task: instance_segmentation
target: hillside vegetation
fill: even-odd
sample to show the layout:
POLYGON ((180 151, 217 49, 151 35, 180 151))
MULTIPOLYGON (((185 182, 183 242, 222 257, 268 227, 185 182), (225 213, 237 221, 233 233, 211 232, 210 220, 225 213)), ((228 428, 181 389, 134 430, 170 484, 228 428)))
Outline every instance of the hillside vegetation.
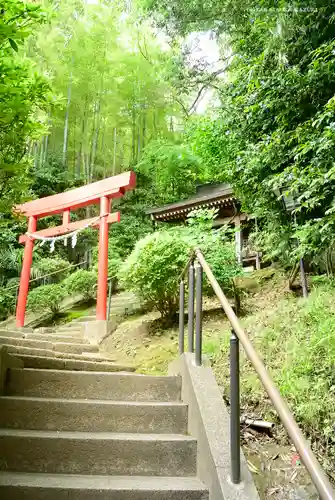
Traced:
MULTIPOLYGON (((287 290, 287 279, 278 271, 273 273, 266 269, 252 274, 252 280, 256 285, 249 291, 250 277, 246 279, 248 291, 242 302, 245 311, 241 320, 256 348, 298 422, 312 442, 314 449, 331 476, 335 479, 335 440, 334 435, 335 413, 335 282, 323 277, 312 282, 312 290, 307 300, 295 296, 287 290)), ((132 357, 140 373, 166 374, 169 363, 174 360, 178 352, 178 328, 163 330, 152 327, 158 315, 154 313, 132 316, 125 319, 107 342, 107 347, 115 354, 115 346, 120 357, 132 357)), ((227 401, 229 400, 229 349, 230 327, 216 300, 212 298, 205 300, 204 327, 204 351, 211 361, 218 382, 227 401)), ((278 433, 283 437, 277 416, 255 372, 241 348, 241 390, 244 412, 266 420, 275 421, 278 433)))

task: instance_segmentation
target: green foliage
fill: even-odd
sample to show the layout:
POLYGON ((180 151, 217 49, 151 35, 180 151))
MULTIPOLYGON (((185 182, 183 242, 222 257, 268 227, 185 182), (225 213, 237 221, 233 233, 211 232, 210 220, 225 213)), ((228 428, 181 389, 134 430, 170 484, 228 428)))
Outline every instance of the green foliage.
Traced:
MULTIPOLYGON (((117 239, 111 238, 108 244, 108 278, 116 278, 120 267, 122 263, 122 258, 120 257, 119 250, 123 250, 117 246, 118 242, 117 239)), ((98 270, 98 247, 94 247, 92 253, 93 269, 97 276, 98 270)))
POLYGON ((63 284, 69 294, 79 294, 83 296, 86 301, 94 297, 96 292, 97 278, 96 272, 92 271, 82 270, 78 270, 70 275, 66 280, 64 280, 63 284))
POLYGON ((174 318, 178 307, 178 291, 179 277, 187 261, 189 253, 189 245, 183 240, 178 232, 168 231, 161 231, 148 235, 137 243, 134 250, 122 266, 119 273, 119 278, 121 283, 126 289, 134 292, 145 302, 148 307, 155 307, 161 314, 164 319, 170 320, 174 318))
MULTIPOLYGON (((334 302, 335 294, 334 281, 322 279, 318 282, 307 300, 282 300, 269 315, 268 311, 261 312, 247 322, 248 331, 253 332, 255 346, 261 354, 283 396, 287 399, 294 414, 300 424, 312 439, 324 447, 325 466, 331 469, 335 458, 334 420, 335 414, 335 380, 334 376, 335 338, 333 333, 335 327, 334 302)), ((241 385, 243 396, 249 400, 262 400, 261 384, 249 367, 245 370, 241 385)))
POLYGON ((137 241, 141 239, 149 233, 152 232, 152 224, 148 216, 143 217, 138 213, 135 215, 124 213, 122 211, 120 223, 113 225, 110 231, 110 243, 109 248, 113 247, 113 252, 109 253, 109 259, 113 258, 115 254, 120 256, 123 258, 127 257, 134 247, 137 241))
POLYGON ((30 180, 27 174, 28 165, 27 158, 27 143, 31 140, 39 137, 43 129, 42 121, 43 111, 47 109, 49 97, 49 88, 45 79, 34 73, 32 66, 19 52, 19 46, 32 32, 34 28, 45 21, 45 15, 39 6, 24 2, 20 0, 4 0, 1 4, 0 35, 0 86, 1 90, 0 109, 0 189, 1 195, 0 212, 10 212, 13 204, 20 201, 26 195, 30 180), (41 114, 37 120, 37 113, 41 114))
MULTIPOLYGON (((217 209, 195 209, 188 216, 187 222, 189 227, 186 229, 181 229, 184 238, 189 244, 191 248, 200 248, 204 255, 224 293, 231 295, 235 294, 235 290, 233 278, 242 273, 242 269, 236 258, 236 251, 235 246, 232 241, 232 235, 233 231, 224 225, 220 229, 212 230, 213 223, 218 214, 217 209)), ((213 294, 213 289, 205 276, 204 283, 204 289, 207 294, 213 294)))
MULTIPOLYGON (((108 278, 112 278, 116 279, 117 277, 123 261, 122 260, 119 255, 115 254, 113 257, 108 259, 108 278)), ((97 277, 98 274, 98 263, 97 263, 93 265, 93 269, 92 269, 95 273, 97 277)))
POLYGON ((0 321, 2 321, 6 319, 7 318, 9 313, 14 310, 15 304, 15 289, 9 290, 8 291, 5 287, 1 287, 0 290, 0 321))
POLYGON ((43 140, 36 143, 36 163, 44 165, 51 154, 60 158, 65 169, 73 178, 80 179, 86 183, 118 173, 136 164, 140 158, 143 149, 155 136, 174 137, 173 124, 179 112, 171 97, 171 88, 165 77, 165 68, 171 51, 166 43, 163 49, 151 23, 144 20, 139 24, 135 6, 124 16, 122 2, 97 2, 85 5, 74 0, 61 0, 57 5, 50 23, 36 34, 33 41, 34 58, 39 67, 48 71, 52 78, 54 93, 57 98, 58 106, 53 109, 50 119, 51 133, 47 141, 43 140))
POLYGON ((50 312, 53 315, 57 314, 60 310, 61 304, 66 295, 66 291, 63 285, 59 284, 48 284, 34 289, 29 293, 28 298, 27 308, 32 311, 42 313, 50 312))
POLYGON ((205 209, 196 209, 191 211, 187 216, 187 224, 197 229, 204 231, 208 231, 212 229, 214 219, 218 216, 218 209, 212 208, 214 209, 209 209, 203 208, 205 209))
MULTIPOLYGON (((259 8, 259 2, 237 0, 190 2, 145 0, 141 3, 169 30, 184 34, 191 31, 211 29, 216 35, 221 58, 225 60, 227 77, 215 82, 217 94, 221 101, 214 116, 196 119, 190 123, 187 137, 194 153, 201 158, 203 179, 231 182, 246 211, 258 216, 261 231, 265 233, 273 232, 271 237, 274 249, 284 246, 281 237, 285 234, 284 254, 291 254, 295 260, 302 254, 313 257, 333 243, 335 218, 334 199, 334 168, 332 159, 335 151, 334 118, 335 65, 334 18, 333 8, 327 0, 298 1, 293 4, 287 0, 276 4, 267 0, 259 8), (296 196, 299 206, 296 210, 297 224, 292 223, 275 191, 280 189, 296 196)), ((265 234, 265 240, 269 240, 269 235, 265 234)))
POLYGON ((31 270, 31 278, 39 278, 45 275, 52 273, 58 273, 48 277, 44 279, 46 279, 48 283, 57 282, 66 277, 66 275, 71 271, 67 269, 69 266, 69 262, 56 256, 54 257, 49 257, 36 259, 33 263, 31 270))
POLYGON ((149 145, 145 148, 143 157, 135 169, 148 179, 148 185, 147 189, 153 190, 157 201, 164 202, 169 202, 179 200, 195 191, 195 184, 199 171, 199 167, 198 159, 190 151, 187 146, 176 144, 162 140, 157 140, 149 143, 149 145))
MULTIPOLYGON (((226 236, 221 234, 220 231, 215 232, 213 231, 200 241, 199 246, 203 253, 213 273, 225 294, 232 297, 235 293, 234 278, 242 273, 242 268, 237 261, 236 254, 235 245, 228 240, 226 236)), ((213 290, 206 277, 204 284, 204 290, 209 294, 213 294, 213 290)))
MULTIPOLYGON (((221 231, 211 231, 213 218, 216 214, 215 210, 198 210, 193 213, 190 219, 191 225, 187 227, 181 227, 157 232, 147 236, 136 245, 135 249, 122 266, 119 275, 122 283, 126 288, 135 292, 148 305, 157 309, 163 317, 173 319, 176 313, 178 306, 179 283, 181 274, 193 249, 198 248, 202 250, 218 281, 224 292, 230 294, 234 292, 233 278, 241 272, 241 268, 237 262, 234 247, 225 233, 221 231)), ((206 278, 203 285, 206 293, 214 293, 206 278)))

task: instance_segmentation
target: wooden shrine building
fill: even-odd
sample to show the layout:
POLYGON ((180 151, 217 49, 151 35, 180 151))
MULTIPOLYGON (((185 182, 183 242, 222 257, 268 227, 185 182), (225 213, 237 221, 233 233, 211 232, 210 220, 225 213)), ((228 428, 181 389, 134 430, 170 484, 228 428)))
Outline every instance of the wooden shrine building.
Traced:
POLYGON ((160 222, 179 224, 185 223, 189 213, 196 209, 203 208, 214 208, 218 209, 218 215, 214 221, 213 227, 218 227, 227 224, 236 228, 235 237, 237 258, 244 266, 253 265, 259 269, 259 254, 250 250, 249 235, 253 228, 255 223, 255 219, 247 214, 241 211, 241 205, 239 201, 235 196, 232 187, 228 184, 222 183, 220 184, 204 184, 196 186, 196 193, 187 199, 178 202, 147 210, 146 214, 150 215, 154 225, 160 222))

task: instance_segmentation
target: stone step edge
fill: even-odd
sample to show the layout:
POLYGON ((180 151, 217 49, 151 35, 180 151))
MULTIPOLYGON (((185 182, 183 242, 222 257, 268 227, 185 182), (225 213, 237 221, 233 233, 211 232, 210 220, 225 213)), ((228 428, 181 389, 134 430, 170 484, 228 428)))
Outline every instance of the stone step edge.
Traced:
MULTIPOLYGON (((74 364, 78 366, 78 370, 67 370, 64 365, 64 369, 56 369, 54 366, 53 370, 57 372, 61 371, 68 372, 80 372, 78 373, 86 372, 94 374, 95 373, 100 373, 99 370, 87 370, 79 368, 81 362, 88 367, 92 367, 100 365, 101 368, 114 368, 113 372, 133 372, 136 370, 136 366, 131 366, 121 365, 116 363, 97 360, 91 361, 93 360, 76 359, 69 357, 64 358, 56 357, 36 356, 32 355, 15 353, 17 354, 10 354, 20 359, 24 362, 25 360, 29 360, 42 361, 46 363, 49 361, 51 364, 57 362, 65 364, 67 363, 74 364)), ((41 370, 50 370, 53 368, 39 368, 41 370)), ((31 369, 36 370, 37 368, 30 368, 31 369)), ((69 352, 64 354, 70 354, 69 352)))
POLYGON ((8 351, 8 355, 9 354, 15 357, 21 358, 21 356, 36 357, 41 358, 65 360, 78 361, 105 363, 114 363, 116 359, 109 357, 104 357, 100 355, 103 353, 95 352, 90 353, 84 351, 81 353, 75 353, 65 352, 34 348, 27 347, 26 349, 32 352, 20 352, 20 350, 16 350, 12 349, 17 347, 21 348, 23 346, 14 346, 7 344, 1 344, 11 348, 8 351), (48 354, 42 354, 37 351, 44 351, 48 354))
POLYGON ((112 490, 131 491, 135 490, 140 491, 194 491, 207 492, 208 488, 196 477, 133 476, 116 476, 84 475, 55 474, 45 473, 26 473, 0 472, 0 491, 2 486, 30 488, 38 488, 74 490, 112 490))
POLYGON ((53 374, 59 376, 59 374, 67 375, 71 374, 79 378, 83 375, 112 377, 135 377, 141 379, 150 379, 154 381, 161 379, 169 380, 171 381, 180 379, 180 376, 176 375, 155 375, 135 373, 131 372, 131 373, 126 372, 122 373, 118 372, 111 373, 105 372, 97 372, 87 371, 83 370, 79 372, 76 370, 64 370, 54 369, 32 368, 10 368, 10 371, 22 372, 22 374, 29 372, 34 373, 45 373, 48 375, 53 374))
POLYGON ((94 399, 72 398, 74 399, 66 398, 40 397, 32 396, 15 396, 0 396, 0 401, 16 401, 22 402, 47 403, 67 404, 82 405, 105 405, 119 407, 125 406, 138 407, 155 407, 159 408, 176 407, 187 407, 186 403, 179 401, 169 401, 165 402, 159 401, 121 401, 116 401, 105 399, 94 399))
POLYGON ((14 429, 0 428, 0 438, 6 438, 17 437, 33 439, 57 440, 86 441, 98 441, 103 440, 131 442, 196 442, 195 438, 189 435, 180 434, 138 433, 99 432, 62 431, 38 430, 14 429))

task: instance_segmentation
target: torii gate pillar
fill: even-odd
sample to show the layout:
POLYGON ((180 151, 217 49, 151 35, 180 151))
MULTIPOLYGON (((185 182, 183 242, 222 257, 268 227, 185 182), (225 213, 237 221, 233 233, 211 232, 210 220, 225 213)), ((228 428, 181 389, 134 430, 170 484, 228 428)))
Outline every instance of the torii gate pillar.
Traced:
POLYGON ((50 237, 66 234, 91 224, 99 227, 98 279, 96 319, 106 321, 108 264, 108 224, 120 221, 120 213, 109 214, 111 199, 122 196, 126 190, 134 189, 136 182, 135 172, 125 172, 125 173, 112 177, 62 193, 29 202, 15 207, 15 212, 20 213, 28 217, 28 233, 20 236, 19 243, 25 243, 25 247, 20 282, 20 286, 16 314, 16 323, 18 327, 23 327, 27 300, 34 242, 37 236, 50 237), (100 221, 93 218, 70 223, 70 211, 100 202, 100 221), (63 213, 63 224, 59 226, 37 231, 37 219, 44 216, 63 213))
POLYGON ((98 265, 98 285, 97 294, 96 317, 97 320, 106 320, 107 292, 108 263, 108 225, 105 214, 109 212, 110 200, 105 196, 100 199, 100 217, 101 215, 99 234, 99 242, 98 265))
MULTIPOLYGON (((34 240, 29 238, 28 238, 25 244, 21 274, 19 291, 17 303, 16 320, 16 326, 24 326, 24 320, 27 300, 29 287, 30 273, 33 255, 34 240)), ((37 218, 31 215, 28 220, 28 232, 31 233, 36 231, 37 225, 37 218)))

